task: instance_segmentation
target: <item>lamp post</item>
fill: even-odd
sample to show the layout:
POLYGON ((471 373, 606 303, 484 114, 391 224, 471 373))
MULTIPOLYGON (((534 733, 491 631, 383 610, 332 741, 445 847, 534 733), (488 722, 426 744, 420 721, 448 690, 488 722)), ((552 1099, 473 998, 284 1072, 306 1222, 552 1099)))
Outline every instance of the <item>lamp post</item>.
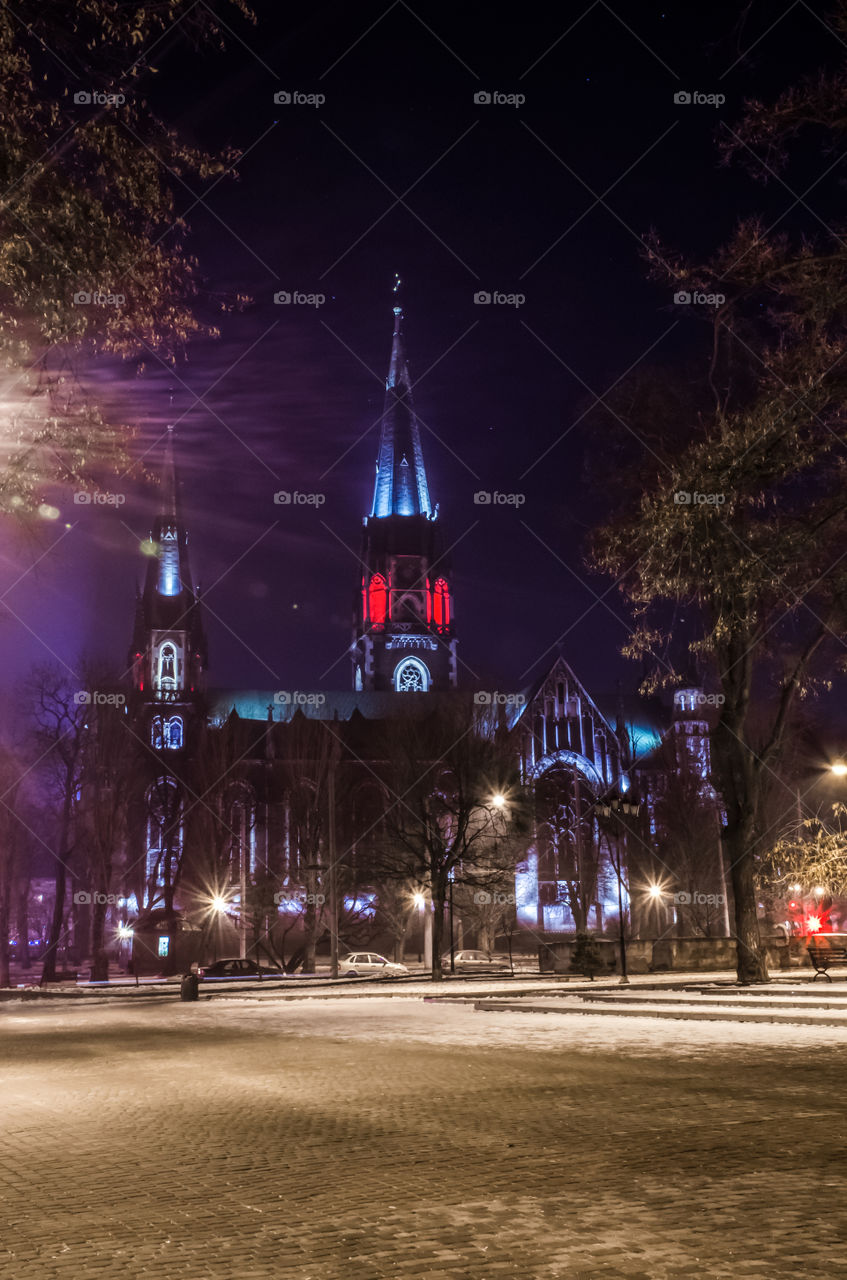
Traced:
POLYGON ((450 966, 451 974, 455 975, 455 957, 454 924, 453 889, 454 877, 454 868, 451 868, 448 873, 449 911, 450 947, 450 966))

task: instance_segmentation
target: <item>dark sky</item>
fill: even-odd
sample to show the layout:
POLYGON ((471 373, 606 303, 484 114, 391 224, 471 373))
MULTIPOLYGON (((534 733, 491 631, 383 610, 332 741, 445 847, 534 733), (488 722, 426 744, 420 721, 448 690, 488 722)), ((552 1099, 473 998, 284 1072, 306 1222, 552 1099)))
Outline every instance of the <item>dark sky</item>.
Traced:
MULTIPOLYGON (((362 516, 368 511, 391 334, 392 276, 400 272, 407 339, 430 484, 452 552, 463 677, 472 686, 514 689, 558 643, 591 690, 601 693, 638 673, 617 655, 628 629, 617 595, 583 569, 586 531, 605 514, 601 497, 583 486, 585 455, 604 451, 582 413, 632 367, 696 354, 703 331, 646 278, 640 238, 653 227, 682 249, 703 254, 724 239, 737 217, 760 209, 769 220, 820 230, 806 205, 826 219, 840 191, 837 171, 794 205, 827 164, 819 155, 767 188, 717 163, 716 137, 738 119, 744 97, 770 97, 805 72, 836 60, 842 47, 811 8, 725 5, 524 5, 500 12, 479 4, 394 4, 259 5, 255 29, 220 2, 215 9, 232 28, 225 51, 197 53, 170 40, 150 100, 189 139, 215 150, 229 143, 245 151, 238 180, 176 188, 179 210, 187 212, 202 285, 201 312, 211 319, 221 296, 246 292, 253 300, 242 313, 221 316, 221 340, 193 344, 177 368, 102 365, 94 372, 119 414, 137 427, 136 455, 154 465, 166 421, 177 424, 194 573, 207 590, 212 684, 228 686, 350 687, 348 647, 362 516), (523 494, 523 506, 479 507, 472 500, 477 489, 523 494), (279 489, 326 495, 322 508, 273 505, 279 489), (273 305, 278 290, 326 295, 322 307, 273 305), (474 305, 479 290, 526 295, 523 306, 474 305), (279 90, 326 96, 323 105, 274 105, 279 90), (674 93, 725 94, 723 106, 675 104, 674 93), (474 103, 478 92, 525 95, 522 105, 474 103)), ((155 492, 137 476, 115 484, 128 498, 122 510, 62 506, 62 521, 48 531, 61 540, 4 598, 10 610, 0 642, 10 677, 52 654, 71 663, 86 648, 121 662, 130 640, 135 579, 144 572, 138 543, 148 534, 155 492)), ((34 558, 32 551, 13 547, 4 566, 5 591, 34 558)))

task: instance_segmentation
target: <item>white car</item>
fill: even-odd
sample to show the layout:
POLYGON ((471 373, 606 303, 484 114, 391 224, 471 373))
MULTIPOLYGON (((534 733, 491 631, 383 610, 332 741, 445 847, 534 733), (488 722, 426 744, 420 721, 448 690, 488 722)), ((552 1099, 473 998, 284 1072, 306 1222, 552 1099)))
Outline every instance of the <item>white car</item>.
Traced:
POLYGON ((389 961, 383 956, 376 953, 360 952, 350 954, 339 962, 339 975, 352 977, 377 975, 385 977, 397 977, 406 975, 410 972, 405 965, 389 961))

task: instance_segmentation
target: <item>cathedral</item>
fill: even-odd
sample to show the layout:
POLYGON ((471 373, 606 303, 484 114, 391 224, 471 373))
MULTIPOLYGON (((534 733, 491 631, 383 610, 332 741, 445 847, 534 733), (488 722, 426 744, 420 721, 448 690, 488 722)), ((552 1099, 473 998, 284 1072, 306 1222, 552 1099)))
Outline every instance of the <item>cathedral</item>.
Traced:
POLYGON ((679 876, 668 867, 657 833, 671 777, 691 777, 695 795, 715 806, 709 782, 708 728, 698 687, 679 690, 669 725, 639 708, 629 715, 619 694, 612 706, 592 697, 560 654, 523 691, 507 697, 460 686, 453 582, 438 503, 432 501, 414 403, 400 306, 395 306, 372 501, 363 521, 360 577, 354 587, 349 690, 214 689, 206 683, 207 649, 202 606, 189 563, 188 515, 179 483, 175 432, 169 427, 162 464, 161 499, 151 535, 154 551, 138 598, 129 661, 132 688, 127 704, 134 735, 143 748, 144 794, 134 808, 122 886, 136 933, 135 971, 177 971, 213 947, 222 954, 268 954, 292 967, 310 964, 336 927, 342 950, 362 945, 401 953, 426 905, 426 885, 398 887, 378 876, 393 785, 385 744, 387 726, 414 727, 457 708, 506 751, 523 794, 530 796, 532 817, 516 852, 496 921, 460 904, 457 937, 467 945, 492 944, 507 930, 518 949, 533 950, 544 940, 587 930, 602 935, 625 912, 632 934, 681 924, 669 895, 679 876), (656 886, 664 884, 668 900, 656 902, 656 886))

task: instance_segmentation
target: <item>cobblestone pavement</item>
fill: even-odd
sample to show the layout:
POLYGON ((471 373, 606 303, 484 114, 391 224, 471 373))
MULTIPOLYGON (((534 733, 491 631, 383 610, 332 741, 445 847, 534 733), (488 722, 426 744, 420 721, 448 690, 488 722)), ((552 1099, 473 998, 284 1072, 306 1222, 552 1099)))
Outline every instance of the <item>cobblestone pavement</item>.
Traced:
POLYGON ((833 1277, 845 1275, 844 1069, 847 1030, 834 1030, 475 1013, 471 1007, 407 1001, 251 1002, 235 999, 208 1003, 82 1008, 4 1006, 0 1013, 0 1090, 4 1157, 0 1169, 0 1275, 4 1280, 139 1277, 245 1280, 456 1280, 717 1277, 833 1277))

